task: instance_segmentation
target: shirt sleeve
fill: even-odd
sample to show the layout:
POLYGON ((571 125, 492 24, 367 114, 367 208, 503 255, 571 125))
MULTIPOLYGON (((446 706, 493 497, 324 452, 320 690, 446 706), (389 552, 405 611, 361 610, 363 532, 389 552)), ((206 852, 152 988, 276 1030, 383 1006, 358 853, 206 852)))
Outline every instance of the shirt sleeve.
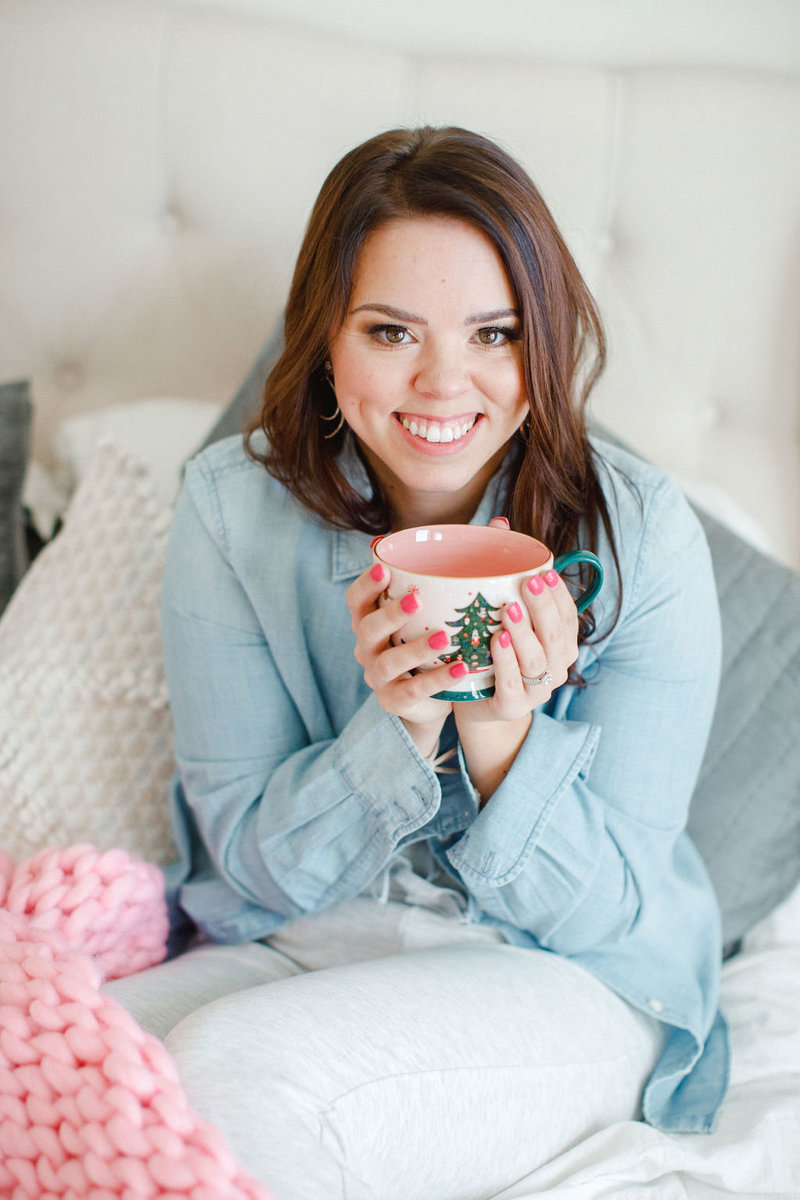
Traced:
POLYGON ((562 688, 546 711, 536 711, 527 737, 509 773, 462 837, 448 849, 448 860, 486 913, 532 934, 541 946, 565 954, 577 954, 604 941, 621 939, 636 921, 651 889, 670 872, 685 825, 714 710, 720 671, 720 632, 718 606, 710 556, 699 523, 675 484, 664 479, 651 495, 642 515, 640 536, 632 562, 629 545, 620 546, 625 571, 620 618, 611 633, 597 644, 594 660, 585 652, 581 659, 587 686, 562 688))
POLYGON ((438 781, 397 718, 385 713, 371 693, 337 737, 313 741, 296 703, 274 661, 267 636, 213 522, 213 509, 196 486, 184 488, 175 512, 168 549, 162 612, 165 664, 171 701, 181 792, 181 818, 192 826, 179 840, 188 854, 193 843, 202 847, 196 858, 210 858, 215 873, 242 899, 284 917, 296 916, 359 893, 386 864, 401 840, 431 819, 441 802, 438 781))

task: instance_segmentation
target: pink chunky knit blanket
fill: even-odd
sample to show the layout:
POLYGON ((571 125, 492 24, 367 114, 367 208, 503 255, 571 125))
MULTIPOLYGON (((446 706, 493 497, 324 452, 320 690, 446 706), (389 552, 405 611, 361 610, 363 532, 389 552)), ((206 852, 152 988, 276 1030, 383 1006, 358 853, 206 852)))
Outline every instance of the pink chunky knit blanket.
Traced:
POLYGON ((101 983, 157 963, 164 957, 167 923, 162 876, 158 869, 119 850, 102 853, 85 844, 44 852, 17 866, 0 854, 0 1196, 12 1200, 270 1200, 269 1191, 243 1174, 215 1129, 191 1110, 169 1055, 159 1040, 143 1031, 120 1005, 99 991, 101 983))

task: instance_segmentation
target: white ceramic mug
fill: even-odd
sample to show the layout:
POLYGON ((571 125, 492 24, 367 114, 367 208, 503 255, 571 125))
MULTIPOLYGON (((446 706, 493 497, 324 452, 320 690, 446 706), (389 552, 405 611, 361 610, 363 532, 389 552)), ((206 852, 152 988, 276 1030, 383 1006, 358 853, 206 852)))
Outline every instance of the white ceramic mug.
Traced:
POLYGON ((389 568, 391 581, 382 596, 382 603, 414 592, 420 604, 394 638, 397 644, 439 630, 452 631, 450 645, 442 650, 433 666, 460 661, 467 665, 467 675, 451 681, 446 691, 437 694, 438 698, 460 701, 480 700, 493 695, 494 670, 489 646, 492 634, 499 628, 502 609, 516 601, 522 603, 524 581, 553 567, 558 572, 572 563, 585 562, 594 568, 593 582, 575 600, 580 613, 597 597, 603 582, 603 567, 595 555, 587 551, 575 550, 555 559, 545 544, 524 534, 494 526, 456 525, 417 526, 373 539, 372 548, 373 560, 389 568))

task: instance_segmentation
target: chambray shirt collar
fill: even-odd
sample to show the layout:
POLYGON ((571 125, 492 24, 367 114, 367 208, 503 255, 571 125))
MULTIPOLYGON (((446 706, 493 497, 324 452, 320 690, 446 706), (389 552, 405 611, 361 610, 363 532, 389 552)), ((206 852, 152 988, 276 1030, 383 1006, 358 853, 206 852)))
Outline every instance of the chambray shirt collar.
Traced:
MULTIPOLYGON (((371 565, 371 537, 361 531, 347 530, 335 530, 333 536, 331 579, 336 582, 356 577, 371 565)), ((506 473, 508 460, 504 460, 490 480, 470 524, 484 525, 502 511, 501 496, 506 473)), ((343 473, 352 486, 364 496, 371 494, 371 486, 366 469, 356 447, 355 438, 349 435, 341 452, 340 465, 343 473)))

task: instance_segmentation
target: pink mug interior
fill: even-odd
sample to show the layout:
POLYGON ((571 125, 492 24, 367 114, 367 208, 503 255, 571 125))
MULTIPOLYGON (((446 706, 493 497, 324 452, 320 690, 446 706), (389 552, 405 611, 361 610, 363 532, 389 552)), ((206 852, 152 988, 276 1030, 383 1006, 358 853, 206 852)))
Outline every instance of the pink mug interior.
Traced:
POLYGON ((549 561, 550 554, 544 544, 524 534, 494 527, 452 524, 410 528, 376 539, 373 543, 373 551, 377 559, 388 566, 421 575, 454 578, 489 578, 535 571, 549 561))

